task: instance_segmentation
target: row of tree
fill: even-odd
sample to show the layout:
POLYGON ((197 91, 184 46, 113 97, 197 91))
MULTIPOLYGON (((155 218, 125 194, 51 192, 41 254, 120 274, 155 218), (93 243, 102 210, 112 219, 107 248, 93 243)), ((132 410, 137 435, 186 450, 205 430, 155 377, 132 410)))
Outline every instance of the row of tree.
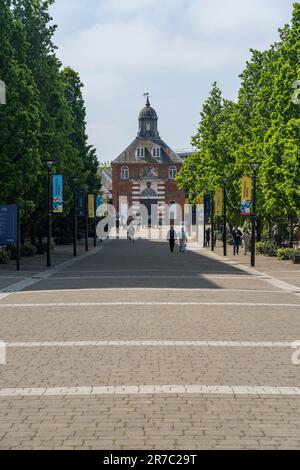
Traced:
POLYGON ((229 176, 228 193, 230 217, 233 222, 238 223, 241 194, 241 176, 248 176, 252 173, 249 162, 253 161, 261 163, 258 174, 258 204, 257 213, 261 224, 280 222, 289 219, 295 219, 300 216, 300 107, 291 100, 293 83, 300 78, 300 3, 294 3, 291 24, 279 29, 280 39, 267 50, 263 52, 251 49, 251 57, 240 77, 241 81, 237 102, 224 99, 218 85, 214 83, 209 97, 203 106, 200 124, 191 141, 197 152, 186 160, 177 178, 180 187, 188 190, 193 201, 200 195, 214 191, 221 183, 221 176, 229 176))
POLYGON ((55 160, 55 173, 64 175, 64 199, 66 200, 64 217, 68 217, 73 206, 72 195, 75 185, 90 191, 99 190, 100 185, 97 160, 95 149, 87 143, 85 106, 82 96, 82 85, 79 75, 69 67, 64 68, 56 55, 53 37, 56 28, 53 24, 48 9, 55 0, 0 0, 0 77, 7 85, 7 105, 0 108, 0 204, 18 203, 21 209, 23 236, 43 236, 47 212, 47 175, 45 160, 55 160))

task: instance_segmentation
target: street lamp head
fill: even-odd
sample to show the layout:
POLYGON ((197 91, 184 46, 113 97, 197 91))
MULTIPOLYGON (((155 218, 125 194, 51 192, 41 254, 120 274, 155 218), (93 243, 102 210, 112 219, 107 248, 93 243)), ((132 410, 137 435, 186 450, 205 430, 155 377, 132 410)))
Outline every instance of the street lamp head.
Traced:
POLYGON ((260 163, 256 162, 250 162, 250 165, 253 171, 256 172, 258 169, 260 165, 260 163))
POLYGON ((47 160, 45 163, 49 171, 50 169, 51 171, 51 169, 53 166, 55 162, 54 160, 47 160))

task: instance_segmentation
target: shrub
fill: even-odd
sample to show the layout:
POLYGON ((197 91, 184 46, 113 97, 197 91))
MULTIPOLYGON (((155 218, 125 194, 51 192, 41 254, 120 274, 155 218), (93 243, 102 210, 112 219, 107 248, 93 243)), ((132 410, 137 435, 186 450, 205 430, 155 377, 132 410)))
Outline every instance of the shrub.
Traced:
POLYGON ((276 244, 272 241, 266 241, 264 242, 258 242, 256 245, 256 249, 257 253, 262 254, 268 256, 276 256, 278 248, 276 244))
POLYGON ((278 259, 283 260, 290 260, 295 252, 296 252, 296 250, 292 248, 281 248, 277 250, 277 254, 276 255, 278 259))
POLYGON ((8 264, 8 263, 10 259, 10 252, 8 251, 1 251, 0 254, 0 264, 8 264))
POLYGON ((20 252, 21 256, 27 257, 31 257, 37 254, 37 250, 36 246, 32 245, 22 245, 21 248, 20 252))

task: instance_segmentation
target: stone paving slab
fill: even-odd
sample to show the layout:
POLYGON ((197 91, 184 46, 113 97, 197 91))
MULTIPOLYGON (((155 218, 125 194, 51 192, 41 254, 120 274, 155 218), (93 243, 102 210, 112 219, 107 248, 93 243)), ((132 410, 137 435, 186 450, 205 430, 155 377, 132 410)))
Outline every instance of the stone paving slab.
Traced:
POLYGON ((98 307, 71 308, 66 306, 58 308, 44 306, 41 313, 37 308, 10 309, 6 312, 0 309, 0 336, 3 341, 41 341, 120 340, 199 340, 276 341, 285 340, 290 341, 300 339, 299 307, 284 309, 280 306, 259 308, 254 306, 245 308, 226 306, 190 306, 186 308, 180 307, 179 313, 174 307, 163 306, 162 310, 148 306, 98 307))
MULTIPOLYGON (((80 449, 99 448, 124 449, 277 448, 300 448, 298 366, 291 364, 292 349, 286 346, 266 347, 245 346, 201 347, 142 345, 137 346, 99 347, 83 346, 63 347, 57 345, 50 347, 7 347, 8 364, 0 369, 2 396, 0 400, 0 448, 35 448, 80 449), (102 388, 98 388, 99 395, 77 395, 78 390, 70 387, 85 387, 86 393, 104 384, 110 387, 122 388, 120 382, 131 387, 131 394, 102 396, 102 388), (53 396, 34 396, 32 386, 39 387, 36 393, 46 390, 53 396), (134 395, 132 390, 141 387, 143 380, 146 387, 142 395, 134 395), (174 385, 172 394, 167 394, 167 383, 174 385), (4 391, 10 386, 18 386, 9 393, 4 391), (180 391, 188 385, 189 393, 180 391), (11 396, 22 391, 24 396, 11 396)), ((269 283, 257 275, 250 275, 238 266, 212 258, 206 251, 169 254, 167 243, 153 243, 141 240, 130 246, 126 240, 106 242, 102 251, 82 259, 28 288, 31 292, 14 293, 0 300, 0 338, 6 341, 126 341, 148 340, 223 341, 295 341, 300 335, 298 297, 269 283), (196 297, 202 305, 161 305, 166 297, 169 301, 172 294, 185 302, 196 297), (113 293, 114 300, 131 302, 127 305, 98 305, 113 293), (7 303, 45 303, 61 303, 66 305, 50 305, 7 307, 7 303), (160 305, 136 305, 131 301, 155 298, 160 305), (146 289, 138 292, 120 291, 119 287, 138 287, 146 289), (94 298, 97 305, 75 305, 94 298), (152 290, 161 287, 171 288, 169 292, 152 290), (233 290, 247 290, 247 292, 227 292, 221 287, 233 290), (117 289, 107 293, 105 287, 117 289)))
POLYGON ((273 448, 300 449, 300 398, 272 397, 213 397, 169 395, 157 396, 125 396, 119 397, 25 397, 0 400, 0 449, 7 449, 178 449, 258 449, 273 448))
POLYGON ((93 348, 76 346, 67 348, 7 348, 7 365, 1 366, 0 375, 0 383, 5 384, 5 388, 23 387, 27 388, 48 387, 70 387, 114 385, 169 385, 176 384, 180 385, 191 384, 222 385, 249 385, 297 387, 299 383, 299 374, 297 368, 292 362, 293 348, 283 348, 225 347, 221 348, 205 347, 194 347, 126 346, 114 347, 110 346, 93 348))

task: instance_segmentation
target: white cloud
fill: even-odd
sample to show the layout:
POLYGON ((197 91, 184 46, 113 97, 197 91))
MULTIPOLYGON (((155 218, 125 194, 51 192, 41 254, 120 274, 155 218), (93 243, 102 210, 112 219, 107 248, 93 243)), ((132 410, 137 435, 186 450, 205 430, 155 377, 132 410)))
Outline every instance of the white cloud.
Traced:
POLYGON ((97 147, 100 158, 106 160, 116 157, 122 149, 131 142, 136 133, 138 111, 143 104, 142 93, 147 90, 152 92, 152 104, 161 111, 160 129, 164 129, 162 136, 170 146, 189 147, 189 133, 196 129, 201 104, 206 97, 211 84, 215 80, 222 84, 224 95, 232 97, 236 95, 238 82, 237 78, 249 56, 249 48, 266 48, 278 38, 277 29, 290 20, 293 0, 71 0, 57 0, 53 12, 54 20, 59 26, 56 38, 59 48, 58 54, 65 65, 69 65, 78 71, 85 86, 84 95, 86 102, 90 142, 97 147))
POLYGON ((187 16, 194 28, 203 33, 213 35, 215 34, 226 33, 230 35, 233 40, 240 39, 240 33, 250 33, 254 38, 257 34, 265 33, 270 25, 275 25, 280 26, 283 1, 279 0, 216 0, 207 2, 192 2, 187 11, 187 16))
POLYGON ((102 70, 118 70, 127 69, 132 70, 165 68, 190 69, 215 68, 233 62, 239 57, 241 52, 238 46, 215 43, 211 41, 198 40, 174 34, 172 36, 154 26, 140 20, 129 22, 116 22, 105 24, 99 24, 88 30, 80 32, 77 36, 67 40, 63 46, 63 56, 68 57, 68 61, 80 66, 87 70, 97 71, 102 70))

